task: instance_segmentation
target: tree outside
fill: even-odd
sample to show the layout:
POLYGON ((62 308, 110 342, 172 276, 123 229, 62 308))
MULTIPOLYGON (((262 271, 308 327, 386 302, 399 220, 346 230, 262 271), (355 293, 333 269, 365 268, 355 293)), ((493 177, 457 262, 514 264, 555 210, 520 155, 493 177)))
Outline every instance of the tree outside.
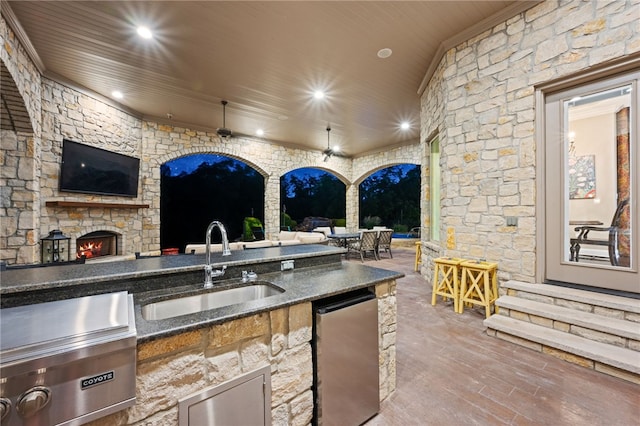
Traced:
MULTIPOLYGON (((245 217, 254 217, 264 221, 264 178, 255 170, 245 163, 228 157, 210 154, 197 154, 170 161, 161 166, 161 218, 160 235, 162 248, 177 247, 182 251, 187 243, 204 242, 206 229, 211 220, 219 220, 224 224, 230 241, 239 240, 243 235, 243 222, 245 217)), ((219 235, 215 230, 212 240, 219 241, 219 235)))
POLYGON ((397 232, 407 232, 412 228, 420 225, 420 166, 404 164, 390 167, 375 172, 361 183, 359 187, 360 199, 360 227, 366 228, 375 225, 383 225, 393 229, 397 232))
POLYGON ((322 170, 306 168, 292 171, 281 177, 280 182, 281 218, 281 226, 287 226, 287 216, 297 224, 301 224, 305 217, 323 217, 338 221, 343 221, 346 214, 346 186, 335 176, 322 170))

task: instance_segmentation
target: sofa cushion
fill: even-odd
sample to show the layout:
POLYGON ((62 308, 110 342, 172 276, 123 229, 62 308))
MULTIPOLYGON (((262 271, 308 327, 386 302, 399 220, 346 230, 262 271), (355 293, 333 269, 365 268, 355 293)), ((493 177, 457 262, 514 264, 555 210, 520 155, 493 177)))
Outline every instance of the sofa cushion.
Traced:
POLYGON ((246 249, 247 248, 251 249, 252 248, 258 248, 271 247, 273 244, 271 240, 256 240, 258 241, 245 242, 241 242, 242 247, 246 249))
POLYGON ((297 232, 296 235, 296 239, 300 240, 301 243, 314 243, 323 242, 326 238, 327 237, 323 234, 318 232, 297 232))
POLYGON ((293 240, 297 238, 296 237, 297 232, 293 231, 280 231, 277 238, 281 241, 293 240))
POLYGON ((329 226, 325 227, 317 227, 313 229, 313 232, 322 233, 326 236, 332 234, 331 227, 327 227, 329 226))
POLYGON ((285 240, 277 242, 279 245, 284 246, 294 245, 301 244, 301 241, 297 239, 292 239, 290 240, 285 240))

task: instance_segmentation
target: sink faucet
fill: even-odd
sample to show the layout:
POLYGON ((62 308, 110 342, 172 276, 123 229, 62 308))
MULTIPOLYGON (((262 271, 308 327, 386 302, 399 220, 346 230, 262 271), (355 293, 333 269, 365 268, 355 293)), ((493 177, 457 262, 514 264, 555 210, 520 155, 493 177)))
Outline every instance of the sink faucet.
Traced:
POLYGON ((231 252, 226 230, 223 224, 219 221, 214 221, 209 224, 206 233, 206 263, 204 267, 205 273, 205 277, 204 288, 210 288, 213 286, 212 279, 214 277, 224 276, 226 265, 219 270, 214 270, 211 264, 211 233, 213 229, 217 227, 221 233, 222 243, 222 256, 227 256, 231 255, 231 252))

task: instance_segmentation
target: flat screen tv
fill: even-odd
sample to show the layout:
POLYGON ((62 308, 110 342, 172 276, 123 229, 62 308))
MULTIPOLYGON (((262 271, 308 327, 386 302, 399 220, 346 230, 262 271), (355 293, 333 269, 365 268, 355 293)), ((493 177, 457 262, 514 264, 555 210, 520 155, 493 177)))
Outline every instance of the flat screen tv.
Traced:
POLYGON ((75 142, 63 138, 62 160, 59 183, 59 191, 119 196, 136 197, 138 188, 139 165, 140 159, 75 142))

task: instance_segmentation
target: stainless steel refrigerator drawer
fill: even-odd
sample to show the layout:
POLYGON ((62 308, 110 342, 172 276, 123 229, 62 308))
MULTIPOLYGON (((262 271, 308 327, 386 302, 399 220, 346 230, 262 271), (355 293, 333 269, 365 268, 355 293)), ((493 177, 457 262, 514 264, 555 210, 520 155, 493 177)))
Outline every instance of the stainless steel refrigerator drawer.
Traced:
POLYGON ((378 307, 377 300, 373 294, 363 294, 352 298, 335 302, 325 306, 317 306, 315 315, 316 335, 316 420, 316 424, 324 426, 355 426, 360 425, 379 412, 379 362, 378 331, 378 307))

